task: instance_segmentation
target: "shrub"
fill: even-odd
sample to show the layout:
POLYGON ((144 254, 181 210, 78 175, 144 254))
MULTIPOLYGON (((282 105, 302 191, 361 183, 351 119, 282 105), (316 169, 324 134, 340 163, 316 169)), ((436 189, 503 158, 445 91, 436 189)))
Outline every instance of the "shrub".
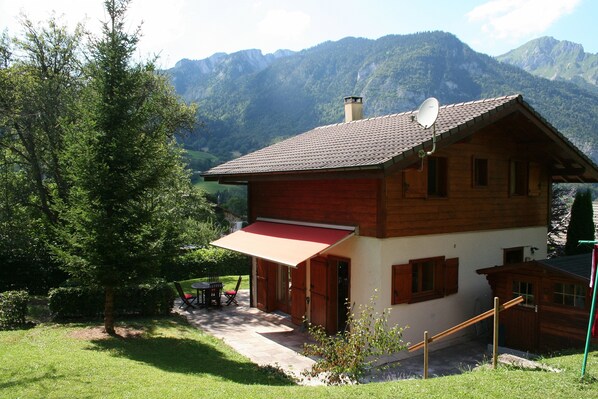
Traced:
POLYGON ((250 268, 250 262, 247 256, 235 252, 213 247, 208 247, 191 251, 179 257, 176 263, 162 266, 162 277, 169 281, 175 281, 214 276, 237 275, 244 275, 249 274, 250 268))
MULTIPOLYGON (((115 290, 115 315, 141 315, 146 316, 165 315, 171 312, 174 302, 175 296, 169 284, 163 280, 155 280, 151 282, 123 288, 115 290)), ((61 287, 51 290, 49 294, 49 307, 54 318, 59 319, 90 317, 100 317, 104 309, 104 292, 100 287, 78 286, 74 287, 61 287)))
POLYGON ((335 336, 328 336, 321 326, 309 326, 309 333, 317 343, 304 345, 304 355, 321 357, 305 374, 312 377, 322 374, 329 384, 356 383, 366 370, 378 361, 381 356, 398 352, 407 348, 402 340, 403 328, 396 325, 389 329, 388 324, 389 308, 381 313, 374 311, 376 296, 372 296, 367 305, 359 305, 356 316, 347 305, 347 328, 335 336))
POLYGON ((0 293, 0 329, 15 329, 24 326, 26 322, 27 310, 27 304, 29 300, 29 294, 25 291, 8 291, 0 293))

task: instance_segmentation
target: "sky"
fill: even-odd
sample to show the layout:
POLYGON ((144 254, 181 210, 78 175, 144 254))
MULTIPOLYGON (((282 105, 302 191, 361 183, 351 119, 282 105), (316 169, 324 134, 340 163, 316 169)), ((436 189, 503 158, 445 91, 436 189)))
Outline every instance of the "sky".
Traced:
MULTIPOLYGON (((355 0, 132 0, 126 20, 131 33, 141 24, 142 37, 138 47, 140 59, 159 54, 158 66, 165 68, 171 67, 181 59, 204 59, 217 52, 230 53, 247 49, 260 49, 265 54, 281 49, 300 50, 314 46, 325 41, 335 41, 348 36, 374 39, 391 34, 404 34, 439 30, 452 33, 476 51, 493 56, 503 54, 537 37, 547 36, 582 44, 586 52, 598 54, 598 0, 355 0)), ((22 13, 35 22, 45 22, 52 12, 71 28, 81 21, 91 33, 100 33, 101 22, 107 19, 102 0, 0 0, 0 32, 6 30, 11 35, 18 35, 21 31, 19 20, 22 13)))

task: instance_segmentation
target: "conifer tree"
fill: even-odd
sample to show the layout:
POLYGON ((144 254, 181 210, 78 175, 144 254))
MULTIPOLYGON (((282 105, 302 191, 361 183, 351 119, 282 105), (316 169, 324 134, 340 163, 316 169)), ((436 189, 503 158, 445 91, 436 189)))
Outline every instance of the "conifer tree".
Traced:
POLYGON ((587 240, 591 241, 595 239, 595 228, 593 218, 592 196, 590 190, 585 189, 583 190, 578 190, 575 196, 571 211, 571 216, 567 231, 567 237, 565 251, 565 255, 572 255, 590 252, 593 246, 579 245, 579 240, 587 240))
POLYGON ((138 31, 132 34, 125 32, 125 14, 129 0, 108 0, 104 2, 110 20, 104 24, 102 37, 92 43, 86 88, 81 97, 78 122, 72 125, 67 134, 64 162, 67 166, 70 189, 68 201, 57 206, 62 221, 57 228, 59 243, 54 249, 70 274, 86 283, 103 287, 105 293, 104 324, 107 333, 114 334, 114 290, 152 276, 157 272, 162 253, 172 253, 179 243, 176 238, 178 203, 191 192, 190 181, 181 161, 181 155, 173 137, 176 130, 194 125, 195 109, 180 102, 164 78, 157 75, 153 63, 134 63, 133 58, 138 40, 138 31))

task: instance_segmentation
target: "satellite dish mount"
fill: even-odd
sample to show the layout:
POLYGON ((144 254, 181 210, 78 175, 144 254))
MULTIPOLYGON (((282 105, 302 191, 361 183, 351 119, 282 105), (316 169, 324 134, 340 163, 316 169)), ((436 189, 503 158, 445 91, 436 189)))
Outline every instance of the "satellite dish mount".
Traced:
POLYGON ((426 156, 430 156, 435 152, 436 140, 435 124, 438 116, 439 110, 439 103, 437 99, 433 97, 430 97, 423 102, 420 106, 417 113, 416 117, 417 123, 425 129, 432 127, 433 132, 432 141, 432 148, 430 151, 426 151, 423 149, 419 150, 418 154, 422 161, 423 166, 423 160, 426 156))

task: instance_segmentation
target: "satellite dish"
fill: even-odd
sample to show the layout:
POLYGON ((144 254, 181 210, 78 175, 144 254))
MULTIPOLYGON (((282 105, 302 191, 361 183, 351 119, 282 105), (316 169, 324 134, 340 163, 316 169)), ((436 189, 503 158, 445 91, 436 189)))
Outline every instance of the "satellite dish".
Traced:
POLYGON ((416 117, 417 121, 424 129, 427 129, 435 124, 439 111, 439 103, 437 99, 433 97, 430 97, 423 102, 420 106, 417 113, 416 117))

